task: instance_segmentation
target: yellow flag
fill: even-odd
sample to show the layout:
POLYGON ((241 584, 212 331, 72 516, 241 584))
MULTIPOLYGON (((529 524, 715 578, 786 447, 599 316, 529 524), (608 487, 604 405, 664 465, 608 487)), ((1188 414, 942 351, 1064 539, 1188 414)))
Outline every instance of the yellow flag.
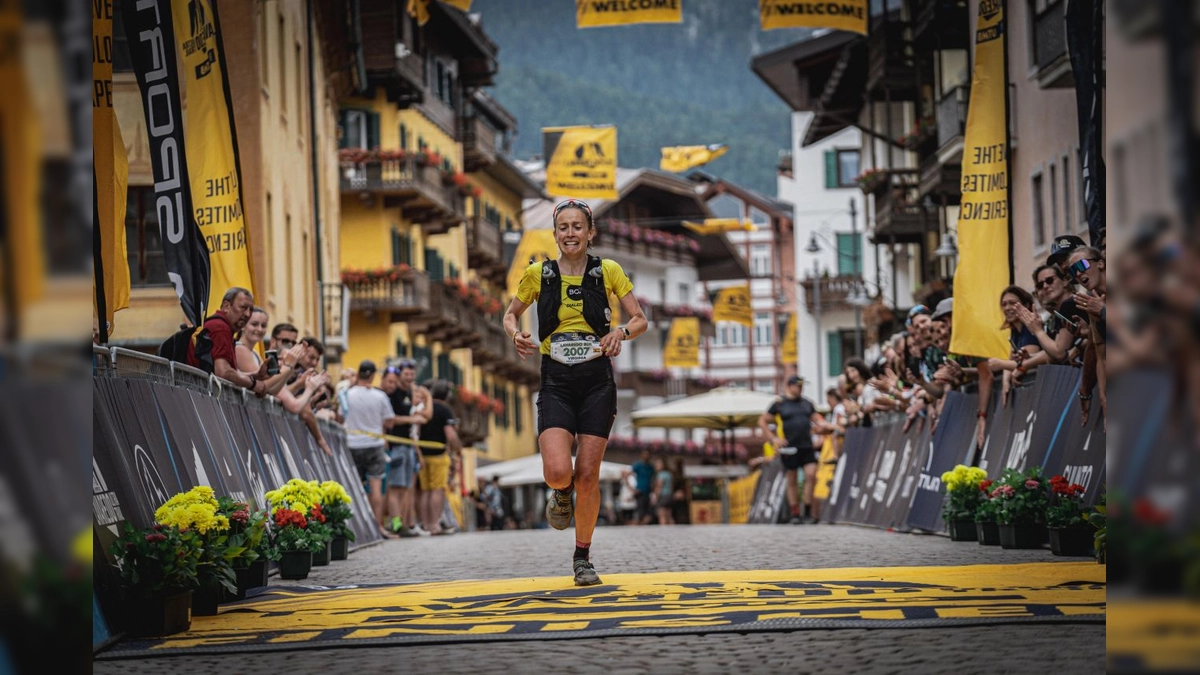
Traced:
POLYGON ((699 317, 677 317, 672 319, 663 353, 664 368, 676 367, 687 368, 699 367, 699 317))
POLYGON ((612 126, 543 127, 543 156, 547 159, 545 192, 557 196, 583 198, 614 199, 618 197, 616 186, 617 148, 617 128, 612 126))
POLYGON ((464 12, 468 12, 472 3, 472 0, 441 0, 446 4, 450 5, 464 12))
POLYGON ((758 229, 751 221, 737 218, 710 218, 698 223, 690 221, 683 221, 682 225, 686 228, 701 235, 713 235, 727 232, 740 231, 752 232, 758 229))
POLYGON ((408 0, 407 13, 411 16, 416 19, 419 26, 423 26, 430 20, 429 5, 432 0, 408 0))
POLYGON ((955 295, 950 349, 952 353, 980 357, 1006 357, 1011 351, 1005 332, 999 327, 1005 322, 999 306, 1000 293, 1009 284, 1010 270, 1006 253, 1009 249, 1008 175, 1007 110, 1005 95, 1005 32, 1004 3, 982 0, 975 34, 976 54, 965 132, 961 182, 962 200, 957 228, 960 256, 954 279, 955 295))
POLYGON ((670 172, 681 172, 691 168, 705 164, 723 155, 727 151, 728 147, 722 144, 713 144, 709 145, 662 147, 661 151, 660 170, 670 172))
POLYGON ((128 165, 126 150, 112 102, 112 3, 93 3, 93 148, 95 213, 94 236, 98 243, 97 278, 101 285, 94 294, 98 319, 106 323, 103 335, 111 335, 114 312, 129 307, 130 279, 126 246, 125 219, 127 200, 128 165), (103 298, 103 317, 99 312, 103 298))
POLYGON ((782 28, 827 28, 867 34, 868 0, 843 0, 836 2, 824 2, 781 0, 759 0, 760 21, 762 30, 768 30, 782 28))
POLYGON ((681 0, 576 0, 577 28, 583 28, 646 23, 682 23, 681 0))
POLYGON ((727 287, 719 290, 713 309, 713 320, 739 323, 750 327, 754 326, 753 313, 750 300, 750 287, 748 283, 744 285, 727 287))
POLYGON ((507 288, 509 293, 515 295, 522 276, 531 262, 557 258, 559 252, 551 229, 524 230, 517 246, 507 278, 507 288))
POLYGON ((254 292, 249 243, 240 188, 240 174, 230 98, 215 3, 210 0, 172 0, 173 27, 182 59, 181 65, 183 89, 187 101, 186 152, 195 218, 208 247, 211 265, 208 308, 219 308, 224 292, 232 287, 242 287, 254 292))
POLYGON ((797 317, 795 312, 788 313, 781 342, 781 362, 784 364, 796 364, 798 360, 797 329, 797 317))

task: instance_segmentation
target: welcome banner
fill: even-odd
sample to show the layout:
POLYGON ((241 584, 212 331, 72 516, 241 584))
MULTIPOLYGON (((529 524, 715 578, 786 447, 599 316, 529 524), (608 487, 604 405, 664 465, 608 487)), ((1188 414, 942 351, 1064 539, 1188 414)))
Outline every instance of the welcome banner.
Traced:
POLYGON ((217 12, 212 0, 172 0, 174 29, 183 61, 183 84, 188 104, 186 134, 188 163, 196 221, 202 231, 209 253, 211 264, 209 307, 218 307, 225 290, 236 286, 254 291, 247 232, 240 189, 240 172, 232 110, 217 12))
POLYGON ((1000 328, 1004 320, 999 305, 1000 293, 1011 282, 1010 257, 997 254, 1010 251, 1008 115, 1006 101, 1005 53, 1006 25, 1003 0, 978 0, 979 13, 975 35, 976 45, 974 70, 965 130, 961 186, 962 200, 957 229, 961 257, 954 276, 955 297, 950 352, 979 357, 1005 357, 1011 352, 1006 333, 1000 328))
POLYGON ((93 3, 93 148, 95 220, 93 227, 96 288, 93 294, 103 342, 111 332, 114 312, 128 307, 131 284, 126 250, 125 221, 127 200, 128 164, 126 150, 112 103, 112 3, 93 3))
POLYGON ((576 16, 577 28, 599 27, 645 23, 682 23, 682 0, 576 0, 576 16))
POLYGON ((713 304, 713 320, 739 323, 750 327, 754 326, 753 313, 750 301, 750 286, 747 284, 720 289, 713 304))
MULTIPOLYGON (((168 277, 174 286, 186 317, 194 326, 203 320, 208 306, 210 279, 208 249, 194 215, 181 104, 171 0, 139 0, 121 3, 125 28, 134 72, 139 86, 146 122, 155 192, 155 208, 160 228, 168 277)), ((202 136, 198 143, 208 142, 202 136)))
POLYGON ((838 2, 801 2, 785 0, 759 0, 760 21, 762 30, 785 28, 828 28, 848 31, 866 35, 868 31, 868 21, 867 0, 845 0, 838 2))
POLYGON ((580 198, 614 199, 618 197, 616 186, 617 148, 617 128, 612 126, 543 127, 543 155, 546 159, 546 192, 551 195, 580 198))
POLYGON ((728 146, 721 144, 709 144, 711 145, 681 146, 665 147, 661 148, 660 170, 671 172, 681 172, 694 167, 703 165, 714 160, 727 152, 728 146))
POLYGON ((700 342, 699 321, 698 317, 677 317, 672 319, 663 353, 664 367, 669 368, 673 367, 690 368, 699 367, 699 350, 700 342))

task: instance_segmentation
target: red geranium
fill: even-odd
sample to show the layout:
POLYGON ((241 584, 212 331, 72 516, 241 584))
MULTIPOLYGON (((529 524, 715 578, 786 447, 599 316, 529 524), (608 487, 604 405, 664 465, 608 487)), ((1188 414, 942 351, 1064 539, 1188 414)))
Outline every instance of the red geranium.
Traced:
POLYGON ((287 508, 278 508, 274 514, 274 522, 276 527, 283 528, 290 526, 294 526, 300 528, 305 528, 307 525, 307 517, 301 512, 287 508))

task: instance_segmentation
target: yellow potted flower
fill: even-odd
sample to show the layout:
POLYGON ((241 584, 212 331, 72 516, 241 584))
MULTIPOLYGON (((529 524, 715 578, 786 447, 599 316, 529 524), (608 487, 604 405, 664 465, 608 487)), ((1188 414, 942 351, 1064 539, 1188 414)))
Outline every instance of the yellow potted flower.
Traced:
POLYGON ((987 495, 981 490, 981 485, 987 478, 986 472, 978 467, 970 467, 960 464, 952 470, 942 473, 941 480, 947 494, 943 504, 943 519, 948 524, 951 541, 977 541, 974 515, 981 501, 987 495))
POLYGON ((196 533, 201 544, 202 554, 197 566, 198 587, 192 598, 192 615, 216 615, 218 603, 225 599, 225 593, 232 597, 237 593, 236 577, 230 561, 244 552, 244 547, 230 545, 229 538, 230 526, 229 517, 218 512, 219 503, 212 489, 207 486, 195 486, 187 492, 176 494, 155 511, 155 519, 157 523, 196 533))
POLYGON ((322 510, 328 524, 332 531, 331 560, 344 560, 348 558, 348 543, 355 540, 355 534, 346 523, 353 515, 350 505, 353 501, 342 485, 335 481, 325 481, 319 484, 322 495, 322 510))

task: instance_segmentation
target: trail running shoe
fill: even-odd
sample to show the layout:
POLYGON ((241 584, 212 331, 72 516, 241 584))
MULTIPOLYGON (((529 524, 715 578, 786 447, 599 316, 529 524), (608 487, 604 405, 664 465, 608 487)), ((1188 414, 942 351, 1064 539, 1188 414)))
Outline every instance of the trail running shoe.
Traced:
POLYGON ((555 489, 548 500, 546 508, 546 517, 549 524, 554 528, 558 530, 566 529, 570 524, 573 513, 573 506, 571 493, 562 493, 555 489))
POLYGON ((577 559, 573 561, 574 575, 574 582, 576 586, 587 586, 600 584, 601 582, 592 564, 587 560, 577 559))

